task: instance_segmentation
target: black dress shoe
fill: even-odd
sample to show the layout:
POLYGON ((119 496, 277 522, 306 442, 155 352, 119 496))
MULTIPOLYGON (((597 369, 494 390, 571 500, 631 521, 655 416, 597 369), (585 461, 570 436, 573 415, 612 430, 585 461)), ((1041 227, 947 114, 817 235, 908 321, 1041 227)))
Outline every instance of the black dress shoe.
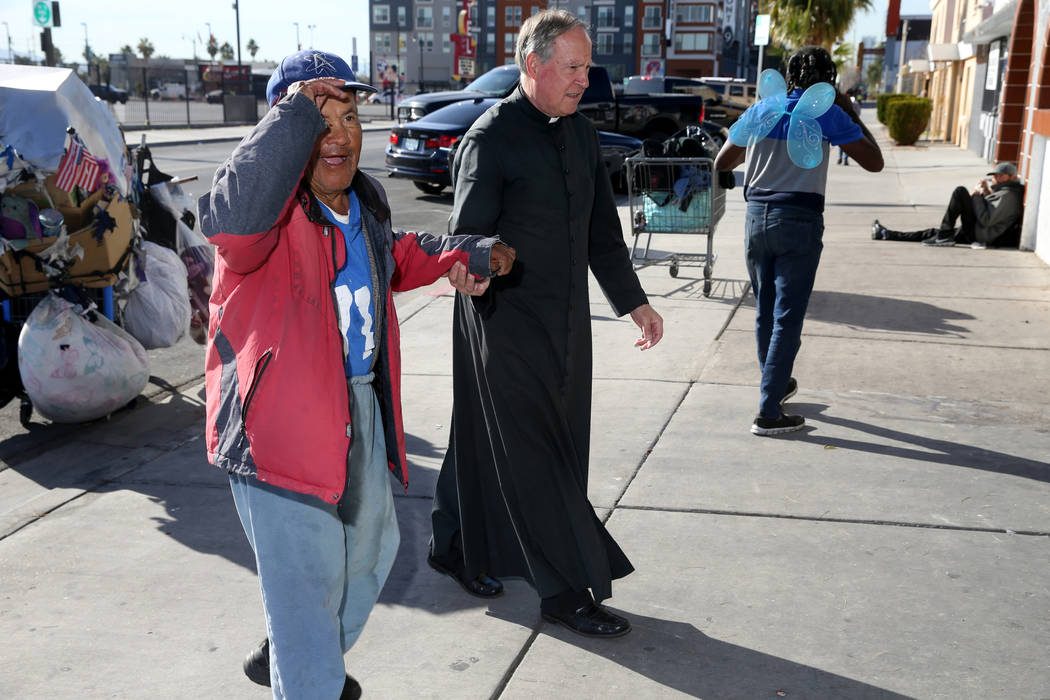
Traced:
POLYGON ((589 603, 570 613, 541 612, 542 618, 549 622, 561 624, 573 631, 584 636, 602 638, 611 638, 625 635, 631 630, 631 624, 627 619, 609 612, 606 608, 594 603, 589 603))
POLYGON ((427 562, 433 569, 452 578, 468 593, 475 596, 485 598, 494 598, 500 596, 503 592, 503 585, 498 579, 482 574, 471 580, 465 580, 461 567, 454 568, 447 565, 432 555, 428 555, 427 562))
MULTIPOLYGON (((271 687, 269 660, 269 641, 267 637, 254 649, 247 655, 242 666, 245 674, 251 681, 267 687, 271 687)), ((359 700, 362 694, 362 689, 360 685, 354 678, 347 674, 340 700, 359 700)))

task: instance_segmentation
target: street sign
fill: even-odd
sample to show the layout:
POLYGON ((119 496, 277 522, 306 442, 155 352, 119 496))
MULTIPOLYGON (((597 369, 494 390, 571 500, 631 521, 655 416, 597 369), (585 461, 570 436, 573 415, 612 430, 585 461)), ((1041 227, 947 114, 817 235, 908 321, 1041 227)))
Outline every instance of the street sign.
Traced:
POLYGON ((754 46, 764 46, 769 44, 770 24, 770 14, 756 14, 755 27, 754 46))
POLYGON ((53 26, 52 6, 50 0, 32 0, 33 15, 34 23, 40 27, 49 27, 53 26))

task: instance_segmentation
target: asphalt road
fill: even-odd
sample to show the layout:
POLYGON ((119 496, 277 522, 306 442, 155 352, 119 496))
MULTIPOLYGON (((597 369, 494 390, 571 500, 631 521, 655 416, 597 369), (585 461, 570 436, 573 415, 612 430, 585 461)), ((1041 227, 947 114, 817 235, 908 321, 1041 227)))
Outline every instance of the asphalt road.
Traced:
MULTIPOLYGON (((380 179, 386 189, 393 212, 394 228, 441 233, 446 231, 452 200, 450 195, 436 196, 423 195, 407 180, 389 179, 383 166, 386 132, 366 132, 360 166, 365 172, 380 179)), ((79 431, 90 430, 94 424, 69 425, 53 424, 34 412, 28 431, 19 422, 19 402, 16 398, 0 410, 0 460, 10 465, 19 463, 49 450, 79 431)), ((194 201, 209 188, 215 170, 228 156, 235 146, 235 142, 212 142, 192 145, 150 146, 154 161, 161 171, 176 177, 197 177, 195 181, 184 183, 182 188, 194 201)), ((203 375, 203 348, 187 337, 173 347, 148 351, 152 379, 142 394, 149 397, 157 394, 166 386, 180 386, 203 375)), ((440 281, 432 287, 398 295, 399 306, 419 294, 433 293, 447 287, 447 283, 440 281)))

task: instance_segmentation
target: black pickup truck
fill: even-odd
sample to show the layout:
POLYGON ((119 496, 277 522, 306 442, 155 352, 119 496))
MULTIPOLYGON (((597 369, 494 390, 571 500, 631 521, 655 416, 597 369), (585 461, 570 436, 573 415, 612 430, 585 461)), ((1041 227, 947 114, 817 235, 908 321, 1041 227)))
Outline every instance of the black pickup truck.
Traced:
MULTIPOLYGON (((640 138, 663 138, 674 134, 689 125, 698 125, 703 121, 704 102, 701 96, 684 94, 640 95, 616 95, 605 67, 591 66, 588 85, 577 110, 592 120, 598 129, 640 138)), ((441 107, 464 100, 488 97, 504 97, 510 94, 517 85, 519 71, 515 65, 499 66, 484 74, 460 91, 449 91, 421 94, 402 100, 398 109, 398 119, 400 123, 413 121, 441 107)))

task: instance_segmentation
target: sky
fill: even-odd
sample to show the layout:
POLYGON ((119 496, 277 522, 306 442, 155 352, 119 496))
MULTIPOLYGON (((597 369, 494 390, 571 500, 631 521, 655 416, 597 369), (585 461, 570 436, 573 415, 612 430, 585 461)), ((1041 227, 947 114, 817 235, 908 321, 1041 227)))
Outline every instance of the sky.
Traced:
MULTIPOLYGON (((219 44, 227 42, 236 47, 236 14, 231 0, 60 0, 61 27, 52 30, 53 40, 67 62, 83 59, 85 35, 93 51, 100 56, 118 52, 121 46, 128 44, 135 48, 143 36, 152 42, 157 54, 175 58, 192 58, 195 38, 197 57, 207 58, 208 23, 219 44)), ((296 50, 297 31, 302 48, 313 47, 330 51, 349 59, 353 51, 352 39, 357 38, 357 52, 362 64, 368 60, 368 0, 239 0, 242 61, 250 60, 245 46, 250 38, 260 46, 257 60, 276 60, 296 50)), ((33 23, 33 0, 0 0, 0 21, 7 23, 13 51, 20 54, 34 53, 40 57, 39 31, 33 23)), ((855 44, 867 36, 883 37, 888 0, 874 0, 874 9, 857 17, 845 41, 855 44)), ((930 14, 928 0, 902 0, 901 14, 930 14)), ((0 55, 6 56, 6 34, 0 34, 0 55)))

